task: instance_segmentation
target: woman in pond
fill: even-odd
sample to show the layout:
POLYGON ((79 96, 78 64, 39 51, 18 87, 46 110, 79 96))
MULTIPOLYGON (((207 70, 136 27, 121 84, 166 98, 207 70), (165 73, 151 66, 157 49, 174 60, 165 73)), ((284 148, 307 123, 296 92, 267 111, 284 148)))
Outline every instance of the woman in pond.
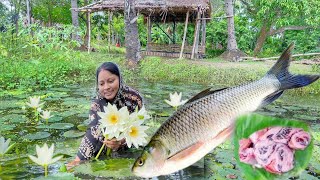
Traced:
POLYGON ((86 133, 81 142, 76 158, 72 162, 68 163, 68 169, 75 165, 79 164, 80 161, 89 159, 97 154, 103 144, 114 151, 127 148, 126 144, 125 139, 118 141, 114 139, 105 139, 100 132, 99 127, 99 120, 100 118, 97 113, 98 112, 105 111, 103 107, 110 103, 117 106, 118 109, 125 106, 127 107, 130 113, 134 112, 136 108, 141 109, 143 105, 143 100, 139 93, 135 90, 128 86, 123 83, 119 68, 115 63, 109 62, 105 62, 97 69, 96 74, 96 88, 97 94, 96 98, 92 100, 89 117, 91 121, 88 128, 86 133))

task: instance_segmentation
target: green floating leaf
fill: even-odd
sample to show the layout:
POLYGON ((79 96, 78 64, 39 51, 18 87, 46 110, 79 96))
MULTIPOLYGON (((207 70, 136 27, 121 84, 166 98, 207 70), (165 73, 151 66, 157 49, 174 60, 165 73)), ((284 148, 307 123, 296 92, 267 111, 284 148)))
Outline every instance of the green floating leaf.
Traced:
POLYGON ((34 140, 44 139, 50 137, 51 134, 47 132, 36 132, 38 133, 28 134, 24 136, 25 139, 34 140))
POLYGON ((54 123, 56 124, 52 124, 48 127, 51 129, 58 129, 63 130, 72 128, 74 125, 70 123, 54 123))
POLYGON ((107 159, 109 160, 100 161, 88 162, 84 164, 82 164, 74 168, 74 173, 88 176, 92 178, 96 177, 113 178, 117 179, 118 178, 125 178, 134 177, 134 176, 131 171, 131 168, 135 160, 133 159, 107 159))
POLYGON ((12 124, 1 124, 0 128, 0 132, 5 131, 10 131, 14 129, 15 129, 16 125, 12 124))
POLYGON ((63 118, 59 116, 54 115, 54 116, 48 119, 48 122, 52 123, 53 122, 58 122, 63 120, 63 118))
POLYGON ((21 109, 21 107, 16 103, 19 101, 11 101, 7 100, 9 101, 1 101, 0 108, 1 109, 3 110, 11 108, 17 108, 21 109))
POLYGON ((280 107, 268 107, 265 109, 267 109, 273 112, 280 113, 284 113, 288 111, 288 110, 285 109, 280 107))
POLYGON ((63 135, 64 137, 69 138, 75 138, 83 136, 85 133, 86 132, 82 132, 74 130, 68 130, 70 131, 66 131, 63 135))
POLYGON ((316 121, 316 120, 320 119, 320 117, 318 117, 310 115, 296 114, 292 117, 299 119, 306 120, 316 121))
POLYGON ((88 127, 88 125, 84 124, 80 124, 77 126, 77 130, 78 129, 81 131, 86 131, 88 127))
POLYGON ((65 117, 71 116, 76 114, 76 112, 72 111, 66 111, 62 113, 60 113, 60 116, 65 117))
POLYGON ((54 174, 50 174, 46 177, 42 176, 34 179, 39 180, 55 180, 59 179, 68 180, 74 180, 81 179, 76 177, 75 177, 73 173, 61 172, 55 172, 54 174))
MULTIPOLYGON (((280 175, 276 175, 268 172, 262 168, 254 168, 250 165, 240 162, 238 148, 239 150, 239 140, 244 138, 248 138, 251 134, 259 130, 267 127, 276 126, 290 127, 301 128, 308 132, 310 131, 307 124, 301 121, 289 120, 278 118, 263 116, 255 114, 243 116, 237 119, 236 124, 236 129, 234 135, 235 157, 242 171, 245 175, 248 180, 262 179, 269 180, 282 177, 280 175)), ((295 151, 295 166, 292 170, 288 172, 282 175, 289 176, 297 176, 307 167, 312 155, 313 145, 313 139, 310 144, 305 150, 299 150, 295 151)))
POLYGON ((35 127, 38 129, 49 129, 49 125, 43 124, 41 124, 35 127))

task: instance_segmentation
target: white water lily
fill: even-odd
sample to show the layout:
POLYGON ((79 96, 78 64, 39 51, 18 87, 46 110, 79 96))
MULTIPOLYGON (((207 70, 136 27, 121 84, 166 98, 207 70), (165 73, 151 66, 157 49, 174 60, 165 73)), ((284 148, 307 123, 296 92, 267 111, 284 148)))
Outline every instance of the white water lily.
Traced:
POLYGON ((111 139, 115 137, 116 138, 118 138, 120 134, 121 132, 123 132, 118 129, 114 128, 110 130, 110 128, 107 128, 100 126, 99 127, 103 136, 107 139, 111 139))
POLYGON ((14 143, 9 146, 11 140, 10 138, 6 141, 4 137, 0 137, 0 156, 2 156, 6 153, 11 149, 12 149, 12 147, 16 144, 14 143))
POLYGON ((40 96, 36 96, 34 97, 30 97, 30 104, 29 102, 25 103, 30 107, 36 109, 45 103, 41 103, 40 105, 40 96))
POLYGON ((149 128, 146 126, 142 126, 143 121, 136 121, 132 123, 131 124, 128 128, 127 127, 124 131, 120 136, 119 139, 125 138, 126 140, 127 146, 130 148, 132 145, 136 147, 137 149, 139 146, 140 145, 145 145, 143 144, 147 143, 146 138, 148 136, 145 132, 146 128, 147 129, 149 128))
POLYGON ((138 111, 137 116, 139 120, 143 120, 150 119, 151 118, 150 114, 149 116, 144 106, 138 111))
POLYGON ((49 111, 43 110, 42 113, 42 115, 40 115, 43 119, 47 120, 52 117, 54 116, 52 114, 51 116, 51 111, 49 111))
POLYGON ((112 132, 117 130, 121 131, 123 130, 123 126, 125 123, 129 118, 129 112, 126 106, 122 107, 119 111, 116 106, 117 105, 111 105, 109 102, 107 106, 104 106, 104 111, 106 112, 98 112, 98 116, 99 115, 101 119, 98 121, 101 123, 101 127, 106 128, 110 131, 112 132))
POLYGON ((185 100, 181 101, 182 93, 180 92, 179 94, 176 92, 173 94, 170 93, 170 101, 166 100, 164 101, 167 103, 171 106, 175 108, 176 108, 181 105, 185 104, 187 101, 188 100, 185 100))
POLYGON ((64 156, 60 156, 53 158, 54 146, 54 144, 53 143, 49 149, 46 143, 45 143, 42 148, 37 145, 36 146, 36 152, 38 157, 37 157, 30 155, 29 156, 30 159, 37 164, 43 166, 45 169, 45 176, 47 176, 47 172, 48 166, 49 165, 56 162, 57 161, 63 157, 64 156))

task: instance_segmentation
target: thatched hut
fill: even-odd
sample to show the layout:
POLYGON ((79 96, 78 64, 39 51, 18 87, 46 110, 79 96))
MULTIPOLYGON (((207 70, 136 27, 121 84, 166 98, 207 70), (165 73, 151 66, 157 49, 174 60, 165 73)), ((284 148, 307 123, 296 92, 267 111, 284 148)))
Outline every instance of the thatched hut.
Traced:
MULTIPOLYGON (((202 56, 205 52, 205 37, 206 33, 205 30, 206 20, 210 19, 211 7, 210 0, 141 0, 135 0, 135 8, 140 14, 144 15, 147 25, 148 30, 147 51, 143 54, 148 55, 178 57, 197 58, 202 56), (172 42, 172 44, 158 44, 152 43, 151 36, 151 31, 152 23, 173 23, 172 38, 166 32, 166 34, 172 42), (175 44, 175 28, 177 22, 185 22, 185 30, 182 45, 175 44), (195 30, 193 46, 184 45, 188 22, 195 22, 195 30), (200 32, 201 30, 202 32, 201 44, 199 46, 200 32), (202 27, 200 31, 200 24, 202 24, 202 27)), ((104 0, 79 8, 78 11, 89 12, 105 11, 120 12, 124 12, 124 0, 104 0)))

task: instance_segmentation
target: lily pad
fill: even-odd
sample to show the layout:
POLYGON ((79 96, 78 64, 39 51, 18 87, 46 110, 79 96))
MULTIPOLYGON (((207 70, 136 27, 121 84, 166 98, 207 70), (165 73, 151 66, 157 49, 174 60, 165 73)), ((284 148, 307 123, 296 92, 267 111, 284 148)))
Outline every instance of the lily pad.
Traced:
POLYGON ((51 91, 56 91, 65 92, 69 92, 72 90, 69 88, 50 88, 51 91))
POLYGON ((38 129, 49 129, 49 125, 43 124, 41 124, 35 127, 38 129))
POLYGON ((76 114, 76 112, 72 111, 66 111, 62 113, 60 113, 60 116, 65 117, 71 116, 76 114))
POLYGON ((85 132, 78 131, 74 130, 68 130, 70 131, 66 131, 63 135, 64 137, 69 138, 75 138, 83 136, 85 133, 85 132))
MULTIPOLYGON (((309 130, 308 125, 300 121, 289 120, 258 115, 256 113, 251 115, 243 116, 237 119, 236 124, 236 129, 234 135, 235 157, 242 171, 245 175, 247 179, 251 180, 258 179, 264 179, 268 180, 278 178, 279 176, 268 172, 262 168, 254 168, 250 165, 240 162, 238 148, 239 150, 239 140, 244 138, 248 138, 251 134, 261 129, 272 126, 276 126, 293 127, 302 128, 308 132, 309 130)), ((296 176, 307 167, 312 155, 313 145, 313 140, 312 140, 308 147, 304 150, 297 150, 295 153, 295 167, 288 172, 283 174, 284 175, 292 176, 296 176)))
POLYGON ((63 118, 59 116, 54 115, 54 116, 48 119, 48 122, 52 123, 53 122, 60 122, 63 118))
POLYGON ((62 105, 67 106, 80 106, 85 105, 90 103, 90 101, 84 98, 65 98, 63 103, 62 104, 62 105))
POLYGON ((68 180, 74 180, 79 179, 81 178, 76 178, 73 173, 61 172, 56 172, 53 174, 51 174, 46 177, 42 176, 34 179, 37 180, 55 180, 59 179, 68 180))
POLYGON ((63 130, 72 128, 74 125, 70 123, 54 123, 56 124, 52 124, 48 127, 51 129, 58 129, 63 130))
POLYGON ((5 110, 3 109, 16 108, 22 109, 21 108, 16 102, 18 101, 12 101, 8 100, 6 101, 1 101, 0 108, 0 109, 5 110))
POLYGON ((84 124, 80 124, 77 126, 77 130, 78 129, 81 131, 86 131, 88 127, 88 125, 84 124))
POLYGON ((290 111, 300 111, 305 109, 305 108, 297 106, 285 106, 282 108, 284 108, 290 111))
POLYGON ((28 134, 24 136, 25 139, 34 140, 44 139, 50 137, 51 134, 47 132, 36 132, 38 133, 28 134))
POLYGON ((278 113, 284 113, 288 111, 288 110, 285 109, 280 107, 268 107, 265 109, 269 109, 267 110, 278 113))
POLYGON ((9 114, 9 115, 2 117, 2 119, 6 119, 8 121, 12 123, 22 123, 27 121, 26 117, 24 115, 16 114, 9 114))
POLYGON ((84 164, 82 164, 74 168, 74 172, 75 174, 84 175, 88 176, 94 179, 95 177, 114 178, 125 178, 134 177, 134 176, 131 171, 132 164, 133 164, 135 160, 133 159, 107 159, 109 160, 100 161, 88 162, 84 164))
POLYGON ((300 114, 296 114, 292 116, 295 118, 296 118, 304 120, 308 120, 315 121, 319 119, 320 119, 320 117, 306 115, 300 114))
POLYGON ((16 125, 12 124, 1 124, 0 128, 0 132, 5 131, 10 131, 14 129, 15 129, 16 125))

